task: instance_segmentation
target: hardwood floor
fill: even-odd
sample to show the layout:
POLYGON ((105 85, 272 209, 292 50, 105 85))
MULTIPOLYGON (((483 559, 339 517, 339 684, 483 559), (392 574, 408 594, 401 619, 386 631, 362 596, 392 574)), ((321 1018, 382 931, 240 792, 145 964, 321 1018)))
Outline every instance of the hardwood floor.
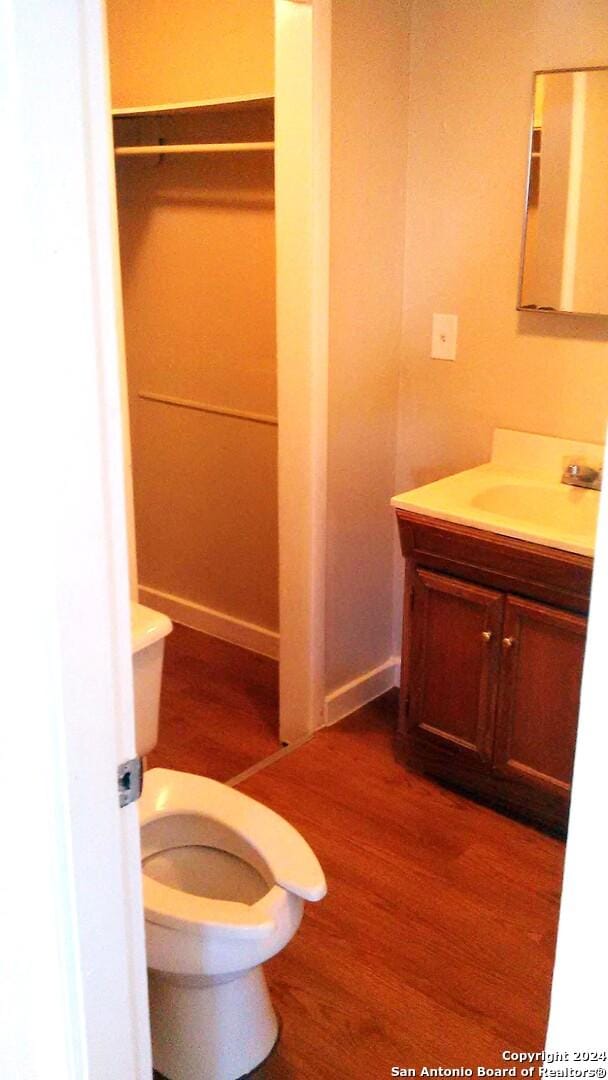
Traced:
POLYGON ((278 736, 278 663, 273 660, 175 623, 174 628, 166 640, 160 711, 159 743, 147 760, 147 767, 160 766, 204 775, 225 782, 280 748, 278 736))
MULTIPOLYGON (((345 1075, 359 1080, 389 1077, 391 1067, 504 1066, 501 1050, 541 1050, 544 1045, 564 851, 564 844, 407 771, 395 759, 396 694, 388 694, 238 785, 292 822, 312 844, 326 872, 329 890, 324 902, 307 905, 302 926, 289 946, 266 965, 271 992, 283 1026, 278 1048, 256 1076, 270 1080, 330 1080, 345 1075)), ((149 762, 226 779, 276 750, 276 664, 178 626, 168 643, 164 680, 160 746, 149 762)))
POLYGON ((406 771, 395 761, 392 745, 396 708, 395 695, 387 696, 334 727, 318 734, 311 742, 244 782, 239 788, 287 817, 311 843, 327 874, 329 892, 324 902, 307 905, 302 926, 289 946, 266 965, 271 992, 284 1026, 275 1054, 258 1074, 270 1080, 389 1077, 391 1067, 504 1066, 501 1050, 541 1050, 544 1046, 564 852, 564 844, 406 771))

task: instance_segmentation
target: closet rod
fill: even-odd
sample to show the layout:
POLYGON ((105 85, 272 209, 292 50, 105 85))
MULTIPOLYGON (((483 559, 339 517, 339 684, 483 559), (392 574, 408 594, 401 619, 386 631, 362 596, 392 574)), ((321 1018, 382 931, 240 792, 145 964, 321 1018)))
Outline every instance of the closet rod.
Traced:
POLYGON ((116 156, 139 155, 179 154, 194 153, 231 153, 269 151, 274 149, 274 142, 215 143, 205 144, 163 144, 134 146, 136 145, 116 147, 115 152, 116 156))
POLYGON ((274 416, 221 407, 195 401, 157 394, 145 391, 140 391, 137 396, 142 399, 207 413, 225 416, 270 426, 278 426, 278 419, 274 416))

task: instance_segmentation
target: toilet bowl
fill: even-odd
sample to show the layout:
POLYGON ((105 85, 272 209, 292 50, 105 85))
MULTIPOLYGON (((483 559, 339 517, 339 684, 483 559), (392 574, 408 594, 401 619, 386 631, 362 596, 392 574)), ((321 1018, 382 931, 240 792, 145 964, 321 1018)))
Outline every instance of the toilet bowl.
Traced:
MULTIPOLYGON (((146 772, 139 806, 142 858, 142 874, 154 1068, 171 1080, 236 1080, 255 1069, 269 1054, 278 1038, 278 1024, 261 965, 289 942, 300 925, 305 900, 316 901, 325 896, 326 882, 317 858, 301 835, 279 815, 239 791, 205 777, 156 768, 146 772)), ((156 741, 155 720, 149 713, 156 707, 156 731, 163 640, 171 625, 166 618, 137 605, 138 631, 155 620, 155 631, 148 626, 146 647, 133 630, 134 654, 147 677, 147 690, 139 699, 148 716, 141 717, 148 751, 156 741), (153 661, 145 664, 145 648, 156 649, 153 661)), ((135 694, 138 701, 138 674, 134 663, 135 694)))

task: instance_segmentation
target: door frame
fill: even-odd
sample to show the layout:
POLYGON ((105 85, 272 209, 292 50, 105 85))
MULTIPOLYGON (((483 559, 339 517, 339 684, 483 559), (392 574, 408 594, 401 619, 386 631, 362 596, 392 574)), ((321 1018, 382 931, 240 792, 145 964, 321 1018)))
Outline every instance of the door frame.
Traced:
POLYGON ((276 139, 275 162, 277 318, 280 669, 280 740, 286 744, 302 739, 324 724, 327 422, 329 333, 329 289, 331 0, 303 1, 275 0, 275 111, 276 139))
MULTIPOLYGON (((327 398, 329 337, 329 284, 331 0, 274 0, 276 325, 278 442, 277 449, 279 561, 279 738, 286 744, 304 739, 324 723, 325 682, 325 633, 327 398)), ((137 595, 134 513, 130 491, 128 501, 132 590, 137 595)), ((129 417, 125 406, 123 423, 128 437, 129 417)), ((130 481, 130 460, 126 460, 127 476, 130 481)), ((124 384, 128 376, 123 363, 124 384)))
POLYGON ((137 806, 118 809, 117 765, 135 755, 124 464, 120 401, 120 354, 114 212, 115 202, 103 7, 100 0, 37 0, 30 4, 7 0, 0 6, 0 94, 10 161, 1 174, 5 278, 2 333, 5 364, 0 398, 4 509, 0 542, 5 570, 2 644, 3 861, 9 872, 0 891, 0 948, 7 977, 0 982, 0 1074, 17 1080, 50 1077, 103 1080, 110 1076, 149 1079, 151 1066, 137 806))

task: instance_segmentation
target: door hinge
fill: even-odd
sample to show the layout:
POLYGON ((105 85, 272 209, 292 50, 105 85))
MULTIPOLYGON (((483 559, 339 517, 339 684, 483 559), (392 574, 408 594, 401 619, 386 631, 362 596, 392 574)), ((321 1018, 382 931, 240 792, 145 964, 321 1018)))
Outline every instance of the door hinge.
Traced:
POLYGON ((142 793, 143 777, 143 770, 142 761, 139 757, 135 757, 120 764, 117 771, 117 782, 119 802, 119 806, 122 808, 138 800, 142 793))

